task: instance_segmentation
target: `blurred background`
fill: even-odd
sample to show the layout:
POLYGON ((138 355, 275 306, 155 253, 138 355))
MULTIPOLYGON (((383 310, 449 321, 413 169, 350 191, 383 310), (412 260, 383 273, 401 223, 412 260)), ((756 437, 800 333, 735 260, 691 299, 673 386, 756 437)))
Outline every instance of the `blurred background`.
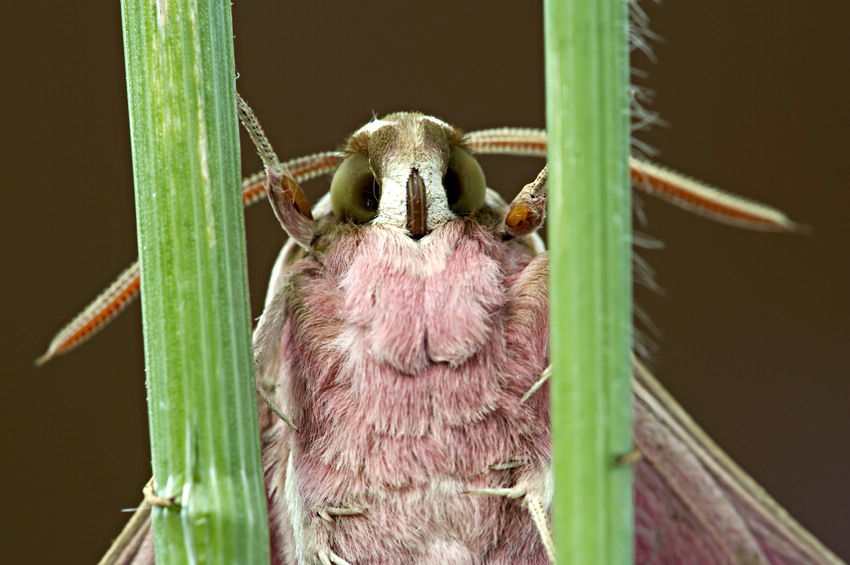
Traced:
MULTIPOLYGON (((633 63, 647 75, 635 82, 656 92, 653 108, 668 125, 639 133, 638 138, 656 149, 658 162, 743 195, 775 205, 813 229, 810 236, 754 233, 712 223, 646 197, 640 197, 648 222, 640 231, 664 242, 665 249, 642 253, 655 269, 664 296, 638 289, 635 296, 658 330, 652 364, 658 376, 707 432, 808 529, 845 559, 850 559, 850 298, 850 194, 846 163, 850 101, 850 5, 842 0, 823 0, 805 9, 790 1, 691 0, 641 3, 661 40, 654 43, 655 62, 637 53, 633 63)), ((87 345, 37 370, 33 365, 55 332, 136 258, 133 198, 119 2, 15 3, 5 7, 4 55, 3 216, 3 370, 0 423, 3 457, 4 512, 0 513, 3 556, 8 563, 94 563, 121 529, 150 475, 140 312, 137 303, 87 345)), ((233 6, 239 91, 251 102, 282 159, 333 148, 375 113, 414 109, 434 114, 467 130, 504 125, 544 127, 542 13, 540 2, 469 3, 444 0, 404 6, 394 2, 290 2, 237 0, 233 6)), ((284 237, 271 211, 264 202, 246 212, 252 305, 258 317, 271 266, 284 237)), ((510 196, 535 176, 543 162, 528 159, 483 157, 490 186, 510 196)), ((260 161, 243 136, 244 174, 260 170, 260 161)), ((326 180, 305 185, 311 201, 328 189, 326 180)))

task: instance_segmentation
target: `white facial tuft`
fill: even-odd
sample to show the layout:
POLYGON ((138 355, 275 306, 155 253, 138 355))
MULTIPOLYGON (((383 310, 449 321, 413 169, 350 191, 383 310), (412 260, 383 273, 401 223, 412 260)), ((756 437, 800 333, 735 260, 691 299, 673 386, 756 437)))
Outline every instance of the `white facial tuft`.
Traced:
POLYGON ((386 147, 384 155, 369 155, 370 161, 381 174, 381 196, 376 217, 371 223, 378 225, 387 225, 406 230, 408 221, 407 212, 407 184, 411 173, 414 168, 418 171, 425 187, 426 205, 426 228, 427 232, 457 216, 449 209, 443 182, 447 157, 440 148, 445 148, 445 140, 426 140, 426 123, 436 124, 442 129, 451 129, 447 123, 430 116, 402 116, 397 121, 375 120, 361 127, 354 135, 366 133, 370 136, 384 127, 395 127, 398 135, 386 147))
POLYGON ((371 135, 372 134, 379 129, 383 127, 393 125, 393 123, 384 120, 376 119, 366 124, 357 130, 353 135, 359 134, 363 132, 366 132, 371 135))
POLYGON ((444 129, 452 129, 452 126, 442 120, 432 116, 423 116, 421 119, 429 121, 439 126, 444 129))
POLYGON ((445 191, 442 182, 444 171, 442 160, 437 154, 432 157, 402 161, 390 158, 384 163, 381 198, 377 215, 373 223, 380 225, 390 225, 407 230, 407 183, 412 170, 416 167, 425 186, 426 198, 426 228, 428 232, 456 216, 449 208, 445 191))

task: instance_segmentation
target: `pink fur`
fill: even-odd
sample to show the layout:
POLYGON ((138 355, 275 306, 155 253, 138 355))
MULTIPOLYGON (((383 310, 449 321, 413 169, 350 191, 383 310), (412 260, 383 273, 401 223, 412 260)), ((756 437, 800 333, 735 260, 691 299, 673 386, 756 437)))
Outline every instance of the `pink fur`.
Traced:
POLYGON ((518 500, 464 494, 470 488, 511 487, 531 476, 546 475, 550 453, 548 388, 521 405, 519 400, 546 367, 548 333, 547 256, 532 257, 521 245, 505 245, 472 220, 452 220, 417 242, 400 230, 378 227, 348 228, 326 249, 322 264, 308 258, 292 266, 278 306, 285 319, 277 339, 258 339, 258 360, 279 356, 277 402, 296 419, 297 434, 275 423, 264 439, 273 518, 279 525, 296 524, 284 537, 291 539, 307 561, 317 560, 310 550, 329 549, 351 563, 514 563, 521 554, 525 563, 547 563, 532 521, 518 500), (325 507, 364 507, 363 515, 337 516, 329 523, 316 514, 325 507), (517 457, 527 457, 528 464, 509 470, 491 470, 489 466, 517 457), (296 501, 286 500, 286 480, 294 480, 296 501), (291 452, 293 476, 285 476, 291 452))

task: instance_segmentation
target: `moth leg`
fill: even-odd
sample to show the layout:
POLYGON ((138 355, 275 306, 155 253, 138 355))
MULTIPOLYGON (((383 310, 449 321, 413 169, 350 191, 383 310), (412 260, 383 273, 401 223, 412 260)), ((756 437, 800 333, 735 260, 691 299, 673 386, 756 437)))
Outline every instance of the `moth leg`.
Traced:
POLYGON ((297 432, 298 428, 294 424, 274 403, 272 399, 268 395, 260 383, 256 388, 258 393, 262 399, 267 405, 271 411, 287 424, 290 428, 297 432))
POLYGON ((502 496, 509 499, 517 499, 526 496, 527 492, 526 487, 518 485, 510 488, 491 488, 475 489, 464 491, 464 494, 475 495, 483 495, 502 496))
POLYGON ((501 230, 509 236, 516 237, 528 235, 536 231, 542 224, 545 218, 546 202, 548 190, 548 163, 532 183, 527 184, 513 200, 505 217, 501 230))
POLYGON ((475 495, 482 495, 503 496, 509 499, 515 499, 522 498, 522 505, 529 513, 534 523, 543 546, 551 563, 555 564, 555 549, 554 538, 542 494, 536 493, 529 493, 524 486, 518 485, 511 488, 495 488, 477 489, 466 491, 466 494, 475 495))
POLYGON ((318 550, 318 557, 322 565, 351 565, 350 563, 336 554, 332 551, 328 550, 318 550))
POLYGON ((176 501, 177 494, 170 497, 162 496, 156 494, 154 488, 154 480, 153 476, 143 488, 144 502, 154 507, 179 507, 179 505, 176 501))
POLYGON ((639 447, 635 446, 628 452, 619 456, 616 460, 616 464, 621 467, 632 466, 642 459, 644 455, 639 447))
POLYGON ((322 507, 316 511, 317 515, 328 522, 332 522, 334 516, 349 516, 360 515, 366 512, 366 508, 360 507, 351 507, 347 508, 343 507, 322 507))
POLYGON ((555 547, 554 538, 550 522, 542 498, 538 495, 527 497, 524 502, 534 523, 543 546, 551 563, 555 564, 555 547))
POLYGON ((520 403, 524 403, 529 398, 546 382, 548 381, 552 374, 552 366, 550 363, 544 370, 541 374, 541 376, 523 396, 520 400, 520 403))
POLYGON ((523 466, 528 464, 530 460, 528 457, 516 456, 511 458, 507 461, 495 464, 489 465, 489 469, 495 471, 499 471, 512 469, 523 466))
POLYGON ((265 186, 270 202, 277 217, 286 232, 305 249, 310 250, 316 231, 316 225, 303 190, 298 185, 288 167, 280 162, 253 111, 237 93, 237 107, 240 119, 255 145, 264 164, 268 180, 265 186))

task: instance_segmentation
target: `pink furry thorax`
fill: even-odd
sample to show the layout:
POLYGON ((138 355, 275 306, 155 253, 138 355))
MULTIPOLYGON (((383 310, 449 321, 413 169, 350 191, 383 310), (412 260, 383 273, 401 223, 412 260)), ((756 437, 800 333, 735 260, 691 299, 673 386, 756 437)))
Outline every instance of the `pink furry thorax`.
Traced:
MULTIPOLYGON (((448 221, 418 242, 394 227, 340 225, 320 262, 306 258, 293 265, 281 291, 286 320, 278 339, 280 363, 276 401, 300 428, 296 434, 276 423, 265 442, 274 520, 283 525, 291 523, 296 548, 329 547, 352 563, 513 563, 520 554, 525 562, 547 562, 530 517, 516 500, 464 494, 469 489, 545 483, 550 457, 548 387, 520 405, 520 399, 548 364, 548 265, 546 253, 534 257, 521 243, 503 243, 472 219, 448 221), (364 514, 325 521, 316 515, 325 507, 363 507, 364 514), (490 466, 521 458, 526 464, 507 470, 492 470, 490 466)), ((301 561, 314 559, 309 555, 289 555, 301 561)))

